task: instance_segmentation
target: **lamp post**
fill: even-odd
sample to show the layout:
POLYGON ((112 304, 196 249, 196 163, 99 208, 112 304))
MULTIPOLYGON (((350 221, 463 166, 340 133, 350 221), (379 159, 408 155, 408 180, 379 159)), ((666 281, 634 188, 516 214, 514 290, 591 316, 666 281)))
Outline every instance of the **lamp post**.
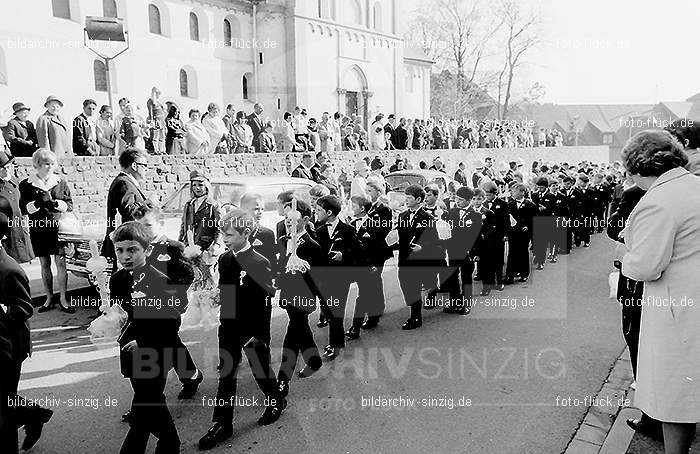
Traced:
POLYGON ((104 61, 105 69, 106 85, 108 96, 108 105, 113 109, 110 68, 110 62, 129 49, 129 39, 128 34, 124 29, 122 18, 86 16, 86 24, 84 30, 84 45, 104 61), (124 42, 126 47, 113 55, 102 54, 95 49, 89 46, 89 42, 96 42, 94 41, 119 42, 124 42))
POLYGON ((255 44, 257 43, 257 8, 259 4, 267 2, 264 0, 248 0, 252 6, 252 18, 253 40, 253 46, 251 46, 253 51, 253 66, 254 86, 254 90, 255 102, 259 102, 258 97, 259 93, 258 60, 258 50, 255 44))

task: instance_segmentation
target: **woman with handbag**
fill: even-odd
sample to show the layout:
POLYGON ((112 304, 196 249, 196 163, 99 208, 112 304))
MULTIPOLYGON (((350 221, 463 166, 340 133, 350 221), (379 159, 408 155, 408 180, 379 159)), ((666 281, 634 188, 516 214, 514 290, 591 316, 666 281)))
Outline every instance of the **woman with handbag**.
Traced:
POLYGON ((44 312, 53 308, 53 277, 51 269, 51 256, 53 256, 58 273, 58 285, 60 297, 59 305, 61 310, 68 313, 74 313, 75 309, 69 305, 66 298, 67 276, 64 246, 59 243, 59 221, 63 213, 72 211, 73 205, 69 185, 54 173, 57 166, 56 154, 47 149, 39 149, 32 155, 32 162, 37 174, 29 177, 21 182, 19 186, 21 213, 29 216, 29 229, 31 242, 35 255, 40 258, 42 279, 46 295, 46 300, 43 306, 39 308, 37 312, 44 312))

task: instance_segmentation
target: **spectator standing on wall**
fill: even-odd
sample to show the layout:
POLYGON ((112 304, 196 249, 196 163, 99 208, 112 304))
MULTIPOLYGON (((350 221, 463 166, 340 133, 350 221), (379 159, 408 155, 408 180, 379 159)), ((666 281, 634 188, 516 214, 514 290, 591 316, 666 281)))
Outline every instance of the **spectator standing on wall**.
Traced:
POLYGON ((263 120, 261 116, 264 110, 263 106, 259 103, 255 103, 253 108, 253 112, 246 118, 248 126, 250 127, 253 136, 252 141, 252 145, 255 149, 256 152, 261 152, 260 144, 259 140, 264 128, 263 124, 263 120))
POLYGON ((36 129, 39 147, 51 150, 56 156, 59 159, 65 156, 72 156, 72 129, 68 121, 59 114, 63 106, 63 102, 57 97, 52 95, 48 97, 44 105, 48 110, 38 118, 36 124, 36 129))
POLYGON ((10 152, 15 157, 31 157, 33 153, 38 147, 38 142, 36 130, 34 124, 28 119, 30 108, 23 103, 19 102, 12 105, 14 116, 8 123, 7 128, 7 133, 10 152))
POLYGON ((97 141, 100 148, 99 152, 100 156, 111 156, 116 154, 117 140, 118 140, 112 116, 112 108, 104 104, 100 109, 99 113, 99 117, 96 121, 95 125, 97 141))
POLYGON ((93 116, 97 105, 95 101, 91 99, 86 99, 83 103, 83 112, 73 120, 73 136, 72 141, 73 151, 76 156, 94 156, 99 154, 95 124, 93 122, 93 116))

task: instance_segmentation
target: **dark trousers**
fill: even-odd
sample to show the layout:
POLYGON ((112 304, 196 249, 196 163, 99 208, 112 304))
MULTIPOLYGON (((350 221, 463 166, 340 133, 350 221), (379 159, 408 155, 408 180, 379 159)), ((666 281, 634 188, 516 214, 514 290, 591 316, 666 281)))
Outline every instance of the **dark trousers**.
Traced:
POLYGON ((321 367, 322 361, 308 321, 309 313, 301 309, 293 307, 286 307, 289 321, 283 344, 282 358, 278 378, 281 380, 290 380, 294 372, 299 354, 301 354, 306 364, 310 367, 316 369, 321 367))
POLYGON ((16 361, 2 360, 0 363, 0 452, 4 453, 13 454, 18 453, 18 436, 17 429, 33 419, 34 412, 40 407, 36 406, 30 406, 18 404, 17 390, 21 369, 21 361, 16 361))
POLYGON ((464 303, 472 298, 472 285, 473 283, 472 276, 474 272, 474 262, 468 259, 450 260, 450 269, 452 272, 450 276, 448 286, 450 297, 450 306, 459 307, 463 307, 464 303))
POLYGON ((422 296, 421 292, 424 287, 429 292, 435 285, 435 272, 434 267, 424 266, 398 266, 398 276, 399 282, 405 301, 406 305, 410 307, 410 317, 416 319, 422 319, 422 296))
POLYGON ((544 264, 547 257, 547 251, 551 237, 553 236, 553 231, 552 218, 547 216, 539 216, 534 218, 533 223, 533 235, 532 239, 533 251, 533 259, 535 264, 544 264))
POLYGON ((623 336, 628 347, 633 371, 635 378, 637 369, 637 357, 638 351, 642 309, 641 302, 644 287, 642 282, 632 280, 620 273, 618 281, 617 296, 619 301, 622 305, 622 326, 623 336))
POLYGON ((372 271, 370 267, 359 267, 355 269, 355 281, 358 287, 358 296, 355 303, 355 308, 353 316, 353 326, 359 328, 365 319, 365 315, 370 319, 377 319, 383 315, 385 307, 383 284, 382 277, 383 265, 376 267, 376 271, 372 271))
POLYGON ((529 253, 529 237, 522 235, 515 235, 509 238, 509 247, 506 271, 506 275, 509 279, 519 274, 522 277, 528 277, 530 268, 529 264, 530 260, 529 253))
MULTIPOLYGON (((342 348, 345 346, 344 323, 345 310, 350 283, 346 278, 337 278, 330 280, 326 285, 327 290, 323 292, 324 298, 320 303, 320 308, 321 312, 328 321, 329 333, 329 346, 336 348, 342 348)), ((349 271, 345 270, 346 274, 349 271)))
POLYGON ((178 334, 174 347, 173 366, 180 381, 184 382, 192 377, 198 369, 186 345, 182 341, 178 334))
POLYGON ((120 454, 141 454, 146 452, 148 441, 151 433, 159 439, 155 450, 156 454, 180 453, 180 440, 175 426, 167 406, 164 391, 166 383, 166 376, 158 376, 154 378, 130 378, 131 384, 134 393, 132 404, 132 411, 133 419, 130 423, 130 429, 121 447, 120 454))
POLYGON ((276 377, 271 367, 270 362, 269 333, 265 339, 256 339, 249 343, 252 337, 248 334, 242 334, 240 324, 222 321, 218 331, 220 363, 219 378, 215 406, 212 419, 214 423, 232 424, 234 413, 237 382, 237 374, 244 350, 255 379, 262 392, 271 399, 278 399, 278 394, 276 377))
POLYGON ((578 246, 582 243, 590 243, 591 226, 586 223, 590 223, 590 220, 583 216, 580 216, 572 219, 573 231, 573 239, 574 243, 578 246))

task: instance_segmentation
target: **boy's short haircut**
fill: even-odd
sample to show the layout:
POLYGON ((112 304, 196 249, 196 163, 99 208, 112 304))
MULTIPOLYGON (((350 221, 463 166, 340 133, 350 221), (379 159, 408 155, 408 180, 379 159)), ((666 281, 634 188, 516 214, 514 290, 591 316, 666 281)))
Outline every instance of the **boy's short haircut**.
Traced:
POLYGON ((380 185, 377 181, 378 180, 372 179, 370 178, 367 182, 367 186, 374 188, 379 194, 384 195, 385 193, 385 188, 380 185))
POLYGON ((231 228, 235 229, 238 233, 243 234, 246 229, 252 231, 255 227, 255 221, 252 215, 246 211, 237 208, 228 212, 222 217, 219 225, 222 232, 226 232, 231 228))
POLYGON ((142 219, 148 215, 153 215, 157 221, 162 219, 162 212, 160 208, 148 201, 138 204, 133 213, 133 219, 138 220, 142 219))
POLYGON ((573 183, 575 182, 575 179, 573 177, 569 176, 565 176, 562 180, 563 183, 568 183, 566 182, 573 183))
POLYGON ((331 195, 327 195, 318 199, 316 203, 319 206, 325 211, 330 211, 335 217, 339 214, 342 208, 341 201, 335 196, 331 195))
POLYGON ((136 221, 130 221, 119 225, 112 234, 112 242, 115 244, 124 241, 133 241, 138 242, 145 250, 150 246, 152 235, 150 229, 136 221))
POLYGON ((320 184, 318 184, 314 186, 309 190, 309 195, 312 197, 322 197, 328 195, 330 195, 330 189, 324 185, 320 184))
POLYGON ((297 200, 297 210, 300 214, 302 218, 305 217, 311 218, 312 214, 312 212, 311 208, 308 203, 302 200, 297 200))
POLYGON ((516 183, 512 185, 511 190, 512 191, 518 191, 518 190, 526 194, 527 194, 527 187, 525 184, 521 183, 516 183))
POLYGON ((372 204, 368 199, 362 196, 355 196, 351 197, 351 202, 356 203, 359 207, 364 209, 366 213, 370 209, 372 205, 372 204))
POLYGON ((262 196, 257 193, 250 193, 246 192, 241 198, 239 204, 242 209, 243 207, 250 208, 254 208, 254 203, 258 201, 262 201, 262 196))
POLYGON ((281 193, 277 196, 277 200, 278 200, 283 204, 291 203, 292 199, 294 199, 294 193, 292 190, 288 190, 281 193))
POLYGON ((589 179, 587 175, 583 174, 579 174, 577 177, 577 179, 582 181, 585 183, 589 183, 590 180, 589 179))
POLYGON ((473 190, 474 194, 473 197, 476 198, 476 197, 480 197, 484 198, 485 196, 485 191, 480 188, 476 188, 473 190))
POLYGON ((494 182, 490 181, 486 181, 481 185, 481 189, 486 193, 490 193, 497 194, 498 192, 498 187, 494 182))
POLYGON ((419 199, 424 200, 425 198, 425 192, 424 190, 421 186, 413 184, 415 185, 410 185, 404 190, 404 194, 413 196, 415 199, 419 199))
POLYGON ((425 186, 424 190, 426 194, 428 193, 432 193, 433 195, 438 196, 440 195, 440 191, 436 184, 430 184, 426 186, 425 186))

